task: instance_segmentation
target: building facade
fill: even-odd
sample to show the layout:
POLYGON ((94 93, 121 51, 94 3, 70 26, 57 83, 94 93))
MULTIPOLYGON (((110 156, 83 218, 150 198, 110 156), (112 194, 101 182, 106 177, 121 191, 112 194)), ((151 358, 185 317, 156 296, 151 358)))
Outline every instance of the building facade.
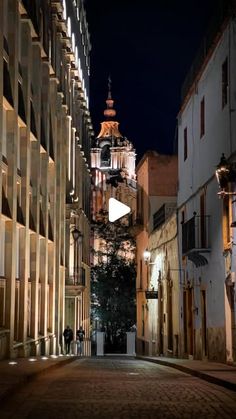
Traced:
MULTIPOLYGON (((111 82, 109 78, 108 89, 108 97, 106 101, 107 108, 104 111, 105 120, 101 124, 101 129, 99 134, 93 141, 91 149, 91 172, 92 176, 91 217, 93 223, 92 246, 94 250, 93 255, 100 249, 104 247, 105 243, 101 238, 96 227, 96 223, 104 223, 104 226, 108 221, 109 199, 114 198, 129 206, 131 210, 129 215, 121 219, 122 223, 127 226, 132 226, 136 218, 136 185, 135 162, 136 154, 132 143, 119 132, 119 122, 115 120, 116 112, 113 107, 114 103, 111 94, 111 82)), ((97 263, 96 257, 92 262, 97 263)))
MULTIPOLYGON (((167 250, 165 246, 173 232, 175 238, 173 223, 168 226, 164 223, 176 208, 177 192, 177 156, 161 155, 154 151, 148 151, 140 161, 137 167, 137 188, 138 192, 137 199, 136 252, 137 272, 136 288, 137 312, 137 354, 155 355, 163 352, 164 348, 159 338, 164 334, 163 325, 164 311, 161 319, 158 315, 160 308, 160 300, 159 296, 162 289, 167 280, 168 269, 164 271, 164 267, 168 265, 169 258, 173 259, 174 249, 166 256, 167 250), (144 255, 148 252, 148 258, 144 255)), ((169 264, 173 267, 172 260, 169 264)))
POLYGON ((236 102, 236 81, 235 77, 236 65, 235 18, 228 6, 229 2, 224 2, 224 8, 205 39, 206 48, 201 50, 200 59, 192 70, 192 76, 187 78, 183 88, 182 105, 178 116, 179 146, 179 171, 178 216, 179 246, 182 266, 184 270, 186 283, 181 296, 182 327, 184 332, 182 342, 183 352, 188 356, 198 359, 207 359, 225 362, 232 362, 236 360, 235 297, 235 248, 234 207, 234 196, 226 194, 222 200, 217 196, 218 188, 215 173, 220 158, 223 152, 230 163, 235 161, 236 143, 236 120, 235 116, 236 102))
POLYGON ((58 354, 63 352, 62 334, 66 322, 75 330, 81 322, 89 335, 89 198, 86 186, 90 183, 89 163, 90 159, 89 144, 92 127, 88 108, 89 56, 90 46, 85 13, 82 1, 50 1, 6 0, 0 4, 0 155, 1 165, 0 180, 1 184, 0 217, 0 358, 46 354, 58 354), (78 246, 78 242, 72 240, 74 230, 79 231, 81 249, 72 250, 73 246, 78 246))

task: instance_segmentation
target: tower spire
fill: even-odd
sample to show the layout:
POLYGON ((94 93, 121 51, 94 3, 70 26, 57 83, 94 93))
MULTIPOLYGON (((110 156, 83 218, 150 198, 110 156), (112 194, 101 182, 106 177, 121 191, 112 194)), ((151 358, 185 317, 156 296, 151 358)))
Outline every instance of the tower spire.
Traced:
POLYGON ((115 108, 114 110, 113 107, 114 102, 112 98, 111 91, 111 78, 109 74, 108 79, 108 96, 106 102, 107 107, 104 111, 104 116, 106 116, 110 121, 116 114, 115 108))
POLYGON ((111 83, 112 83, 110 75, 108 77, 108 99, 111 99, 111 83))

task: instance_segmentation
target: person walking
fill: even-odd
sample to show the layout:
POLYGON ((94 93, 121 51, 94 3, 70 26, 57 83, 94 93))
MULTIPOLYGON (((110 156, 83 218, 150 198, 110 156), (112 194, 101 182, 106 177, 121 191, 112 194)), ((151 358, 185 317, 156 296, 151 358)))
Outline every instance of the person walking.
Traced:
POLYGON ((73 339, 73 332, 69 325, 68 324, 63 333, 65 345, 66 347, 66 354, 70 354, 70 349, 71 343, 73 339))
POLYGON ((82 326, 79 326, 81 327, 77 330, 76 334, 77 346, 77 356, 82 356, 83 354, 84 347, 83 349, 84 341, 85 331, 84 331, 82 326))

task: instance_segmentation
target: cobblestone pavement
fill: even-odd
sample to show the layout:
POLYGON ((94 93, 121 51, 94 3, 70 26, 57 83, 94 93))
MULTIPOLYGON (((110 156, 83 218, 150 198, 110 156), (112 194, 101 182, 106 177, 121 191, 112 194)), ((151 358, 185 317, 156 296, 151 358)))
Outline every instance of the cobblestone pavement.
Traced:
POLYGON ((236 418, 236 393, 232 391, 191 376, 175 369, 141 360, 129 358, 86 358, 70 363, 56 370, 50 371, 32 382, 24 385, 19 392, 10 399, 7 404, 0 406, 0 419, 16 418, 41 419, 64 419, 69 418, 88 419, 126 419, 187 418, 228 418, 232 419, 236 418))

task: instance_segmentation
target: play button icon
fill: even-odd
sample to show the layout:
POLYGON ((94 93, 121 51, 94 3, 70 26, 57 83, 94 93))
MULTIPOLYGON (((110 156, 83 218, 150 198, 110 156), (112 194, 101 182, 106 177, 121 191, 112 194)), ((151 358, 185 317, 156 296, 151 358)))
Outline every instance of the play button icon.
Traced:
POLYGON ((110 198, 109 201, 109 221, 112 222, 113 222, 126 215, 131 211, 130 207, 122 203, 114 198, 110 198))

